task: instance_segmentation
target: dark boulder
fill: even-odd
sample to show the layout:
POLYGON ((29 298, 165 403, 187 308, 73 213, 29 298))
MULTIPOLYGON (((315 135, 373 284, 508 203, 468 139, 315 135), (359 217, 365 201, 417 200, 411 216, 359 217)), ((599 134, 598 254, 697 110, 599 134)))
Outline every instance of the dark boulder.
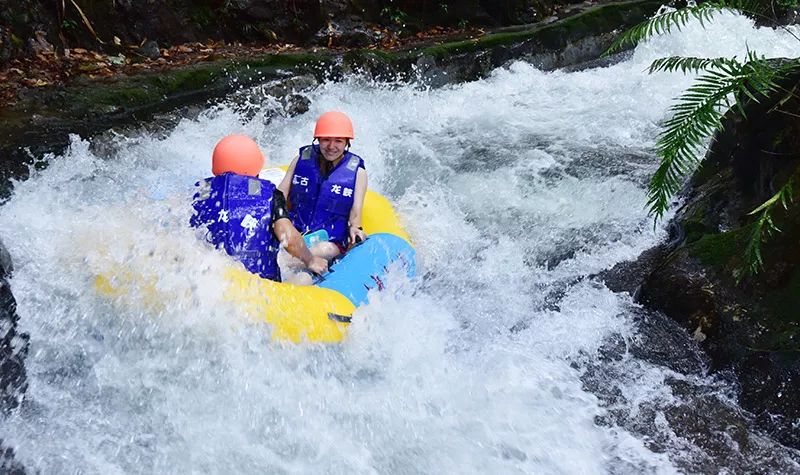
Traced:
POLYGON ((379 43, 382 37, 381 33, 372 29, 357 17, 351 17, 338 20, 331 20, 317 32, 314 36, 313 42, 318 45, 329 47, 340 47, 357 48, 364 47, 379 43))
POLYGON ((775 351, 751 351, 737 364, 741 389, 739 403, 752 411, 763 429, 789 446, 800 447, 800 431, 794 428, 796 423, 800 418, 800 399, 796 394, 800 378, 800 367, 797 363, 797 354, 775 351))
POLYGON ((23 465, 15 460, 15 453, 13 449, 5 446, 4 441, 0 438, 0 473, 7 475, 25 475, 26 472, 23 465))
POLYGON ((610 269, 598 273, 596 277, 603 281, 608 288, 614 292, 626 292, 633 296, 636 295, 643 280, 663 258, 667 248, 663 245, 659 245, 643 252, 636 260, 623 262, 616 265, 610 269))
POLYGON ((143 56, 151 59, 155 59, 161 56, 161 53, 157 42, 151 40, 146 42, 141 46, 137 49, 137 53, 143 56))
POLYGON ((1 65, 8 61, 13 56, 14 50, 12 42, 11 30, 7 27, 0 25, 0 65, 1 65))
POLYGON ((27 377, 24 362, 28 349, 28 334, 17 332, 17 325, 19 317, 16 311, 16 303, 7 280, 12 269, 10 257, 6 249, 0 240, 0 289, 0 411, 6 413, 19 405, 27 388, 27 377))
MULTIPOLYGON (((9 254, 0 240, 0 412, 4 415, 19 406, 27 387, 27 377, 24 362, 28 349, 28 334, 17 332, 17 325, 19 318, 16 311, 16 302, 12 294, 7 280, 13 268, 9 254)), ((25 473, 24 467, 15 460, 13 449, 6 447, 0 438, 0 473, 20 475, 25 473)))

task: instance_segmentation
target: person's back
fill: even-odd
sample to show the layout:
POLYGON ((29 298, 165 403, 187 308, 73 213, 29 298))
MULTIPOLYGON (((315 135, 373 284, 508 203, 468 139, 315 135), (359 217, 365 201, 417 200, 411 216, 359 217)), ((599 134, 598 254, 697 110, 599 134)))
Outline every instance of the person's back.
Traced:
POLYGON ((196 194, 192 204, 195 212, 189 223, 195 227, 205 226, 207 230, 206 239, 216 247, 223 247, 228 254, 236 258, 251 272, 265 278, 280 281, 280 270, 277 263, 277 253, 279 249, 279 243, 272 234, 270 225, 272 198, 276 186, 268 181, 253 177, 228 172, 221 175, 209 178, 199 183, 200 188, 196 194))
POLYGON ((264 158, 257 144, 247 136, 231 135, 222 139, 216 146, 212 155, 212 176, 198 183, 199 188, 193 199, 194 214, 190 219, 190 226, 205 230, 205 239, 242 263, 248 271, 267 279, 281 281, 281 275, 277 257, 281 243, 285 244, 287 251, 302 261, 313 273, 327 272, 327 261, 312 255, 289 219, 284 196, 272 183, 257 177, 264 164, 264 158))

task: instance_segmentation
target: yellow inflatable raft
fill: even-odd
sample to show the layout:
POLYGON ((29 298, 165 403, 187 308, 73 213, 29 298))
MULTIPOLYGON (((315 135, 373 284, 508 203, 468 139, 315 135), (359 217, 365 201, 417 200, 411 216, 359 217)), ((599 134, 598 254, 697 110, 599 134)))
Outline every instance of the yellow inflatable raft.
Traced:
MULTIPOLYGON (((223 291, 224 299, 234 303, 238 310, 251 317, 271 324, 273 339, 295 342, 307 341, 328 343, 341 341, 345 336, 350 317, 357 306, 366 302, 369 290, 382 288, 385 275, 390 267, 398 264, 411 277, 415 271, 415 254, 408 235, 403 229, 395 212, 388 200, 377 192, 369 190, 365 197, 362 225, 369 238, 348 252, 344 257, 331 266, 331 272, 313 286, 300 286, 263 279, 245 270, 243 266, 233 263, 225 272, 224 279, 228 285, 223 291)), ((95 279, 95 288, 102 296, 117 297, 126 292, 134 280, 131 271, 99 273, 95 279)), ((153 299, 158 297, 154 282, 141 282, 141 277, 136 284, 138 288, 153 293, 153 299)), ((284 171, 272 169, 261 175, 276 182, 284 171)))

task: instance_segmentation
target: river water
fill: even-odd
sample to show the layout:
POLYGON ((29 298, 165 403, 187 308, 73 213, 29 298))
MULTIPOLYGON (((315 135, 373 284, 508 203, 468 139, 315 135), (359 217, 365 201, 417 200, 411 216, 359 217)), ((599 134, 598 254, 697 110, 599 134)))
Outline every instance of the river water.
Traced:
POLYGON ((625 294, 614 294, 589 275, 631 258, 665 237, 662 228, 654 230, 644 208, 646 181, 657 165, 651 148, 670 103, 692 80, 680 74, 646 74, 650 61, 666 55, 744 56, 747 47, 769 56, 797 56, 800 44, 786 32, 756 28, 744 17, 724 15, 705 30, 695 25, 639 46, 626 60, 610 67, 574 72, 543 72, 524 62, 511 63, 484 80, 431 90, 420 84, 376 84, 356 76, 307 91, 312 110, 288 119, 274 97, 245 107, 235 101, 212 107, 166 131, 153 130, 102 138, 93 144, 77 136, 63 155, 42 157, 50 166, 15 186, 14 196, 0 209, 0 229, 17 268, 10 285, 19 302, 22 330, 31 333, 27 403, 3 422, 2 436, 29 469, 50 473, 616 473, 741 472, 788 473, 800 471, 800 455, 758 432, 736 405, 732 383, 704 374, 702 360, 687 337, 664 322, 654 327, 669 330, 696 362, 682 369, 647 356, 648 347, 669 354, 651 334, 654 322, 625 294), (237 131, 254 135, 273 164, 286 164, 309 139, 316 116, 329 109, 346 110, 356 125, 353 151, 365 157, 371 187, 386 194, 396 206, 418 250, 420 277, 411 281, 397 277, 355 315, 348 340, 337 347, 271 343, 267 327, 243 319, 220 297, 227 258, 209 249, 186 227, 193 182, 208 174, 210 150, 222 135, 237 131), (94 276, 105 273, 137 274, 152 284, 113 299, 97 294, 94 276))

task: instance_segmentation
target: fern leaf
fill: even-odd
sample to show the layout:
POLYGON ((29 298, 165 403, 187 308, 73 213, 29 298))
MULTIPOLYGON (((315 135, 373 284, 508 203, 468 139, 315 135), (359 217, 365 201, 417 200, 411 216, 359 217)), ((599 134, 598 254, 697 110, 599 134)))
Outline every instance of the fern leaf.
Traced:
POLYGON ((648 73, 680 71, 684 73, 693 72, 698 72, 712 68, 721 69, 727 66, 735 67, 740 63, 734 58, 709 58, 687 57, 669 57, 657 59, 653 62, 648 69, 648 73))
POLYGON ((763 267, 763 257, 761 253, 761 245, 765 238, 781 230, 774 223, 772 214, 776 205, 780 205, 787 209, 790 203, 794 203, 794 183, 800 171, 800 166, 793 176, 769 199, 749 213, 749 215, 760 214, 757 220, 752 224, 752 228, 745 251, 745 258, 746 268, 741 270, 736 274, 738 280, 747 275, 756 275, 763 267))
POLYGON ((659 14, 648 20, 633 27, 618 37, 606 51, 604 56, 614 53, 629 45, 634 45, 651 37, 657 35, 669 33, 674 29, 680 30, 684 26, 692 19, 697 19, 703 24, 711 20, 715 15, 728 10, 737 10, 738 3, 730 0, 715 0, 696 5, 687 7, 659 14))
MULTIPOLYGON (((720 61, 712 59, 705 62, 697 58, 680 58, 660 63, 659 68, 680 68, 682 64, 689 66, 701 66, 707 68, 669 110, 673 115, 662 123, 663 130, 656 139, 656 153, 661 159, 660 166, 650 181, 647 206, 657 222, 668 209, 670 199, 680 188, 686 176, 695 170, 701 159, 700 155, 707 140, 721 127, 724 114, 733 106, 744 112, 742 104, 747 97, 757 101, 776 89, 776 79, 783 73, 781 68, 771 66, 764 58, 748 53, 748 62, 741 64, 733 58, 720 61)), ((762 226, 769 224, 765 221, 762 226)))

